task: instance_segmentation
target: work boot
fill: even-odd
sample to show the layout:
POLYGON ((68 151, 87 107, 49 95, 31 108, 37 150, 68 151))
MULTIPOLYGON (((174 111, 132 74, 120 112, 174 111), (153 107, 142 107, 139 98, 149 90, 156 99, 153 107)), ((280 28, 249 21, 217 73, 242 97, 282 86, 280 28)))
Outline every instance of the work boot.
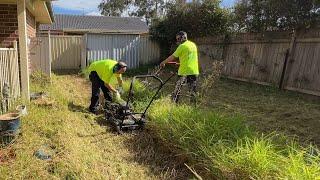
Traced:
POLYGON ((98 115, 98 111, 93 109, 89 108, 89 112, 94 114, 97 115, 98 115))

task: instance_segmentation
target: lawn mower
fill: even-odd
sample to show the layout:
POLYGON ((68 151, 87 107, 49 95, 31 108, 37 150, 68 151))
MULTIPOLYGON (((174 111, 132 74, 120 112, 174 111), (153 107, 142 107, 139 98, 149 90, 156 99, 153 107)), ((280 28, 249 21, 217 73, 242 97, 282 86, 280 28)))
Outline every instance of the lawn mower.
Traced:
POLYGON ((164 86, 175 74, 171 74, 169 78, 167 80, 163 81, 163 80, 159 78, 158 74, 154 74, 152 75, 140 75, 134 76, 131 82, 126 103, 125 104, 121 104, 112 102, 107 102, 106 101, 104 111, 105 109, 105 120, 110 123, 113 128, 113 129, 117 131, 117 133, 122 134, 124 130, 125 131, 132 130, 137 130, 141 129, 142 130, 146 122, 146 115, 147 111, 159 93, 160 91, 164 86), (143 112, 135 112, 132 107, 130 103, 130 102, 133 98, 134 94, 133 89, 134 91, 134 84, 137 79, 145 79, 148 78, 152 78, 160 83, 159 84, 155 93, 152 97, 146 108, 145 108, 143 112))

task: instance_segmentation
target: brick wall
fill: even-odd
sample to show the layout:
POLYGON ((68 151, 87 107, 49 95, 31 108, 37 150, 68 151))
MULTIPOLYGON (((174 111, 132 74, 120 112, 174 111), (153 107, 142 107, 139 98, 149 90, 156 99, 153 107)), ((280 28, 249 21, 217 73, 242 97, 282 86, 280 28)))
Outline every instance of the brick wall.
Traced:
MULTIPOLYGON (((18 28, 17 9, 17 5, 13 4, 0 4, 0 47, 12 47, 13 45, 12 41, 18 40, 18 28)), ((31 39, 36 36, 36 23, 35 18, 27 9, 27 36, 31 39)))
POLYGON ((28 45, 29 67, 30 72, 35 69, 35 66, 31 57, 30 51, 32 47, 33 47, 36 40, 33 38, 36 37, 36 23, 35 18, 28 9, 26 12, 27 27, 28 45))
MULTIPOLYGON (((17 5, 15 4, 0 4, 0 48, 3 47, 8 48, 13 47, 13 42, 15 41, 19 41, 18 28, 17 5)), ((34 37, 36 37, 36 23, 35 18, 28 9, 26 12, 27 28, 28 44, 28 48, 30 48, 34 37)), ((32 69, 32 65, 29 52, 28 51, 29 57, 29 68, 32 69)))
POLYGON ((5 4, 0 4, 0 47, 13 47, 13 41, 18 40, 18 28, 17 9, 17 5, 5 4))
POLYGON ((27 10, 27 34, 29 38, 32 38, 36 36, 36 24, 35 17, 31 14, 29 10, 27 10))

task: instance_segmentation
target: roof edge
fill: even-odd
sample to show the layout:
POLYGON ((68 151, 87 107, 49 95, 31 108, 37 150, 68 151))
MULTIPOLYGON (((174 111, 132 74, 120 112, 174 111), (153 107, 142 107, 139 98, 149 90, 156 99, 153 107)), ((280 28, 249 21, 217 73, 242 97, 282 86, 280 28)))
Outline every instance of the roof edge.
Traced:
POLYGON ((55 19, 52 6, 51 1, 47 1, 46 4, 48 10, 50 15, 51 21, 54 22, 55 20, 55 19))

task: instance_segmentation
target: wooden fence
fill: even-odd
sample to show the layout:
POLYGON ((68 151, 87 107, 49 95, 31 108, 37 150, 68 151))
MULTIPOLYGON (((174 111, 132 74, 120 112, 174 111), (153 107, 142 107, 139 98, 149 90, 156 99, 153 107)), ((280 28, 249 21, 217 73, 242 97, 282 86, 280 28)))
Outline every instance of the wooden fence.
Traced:
POLYGON ((18 57, 17 46, 15 42, 14 48, 0 48, 0 88, 1 92, 0 97, 0 114, 4 113, 5 112, 12 106, 14 101, 20 96, 20 91, 19 70, 18 57))
POLYGON ((242 34, 228 38, 223 37, 211 38, 204 38, 195 40, 199 47, 200 60, 204 69, 214 60, 223 60, 224 64, 223 75, 233 79, 280 87, 281 83, 284 89, 292 90, 304 93, 320 96, 320 34, 306 32, 293 34, 286 32, 280 33, 250 34, 242 34))

